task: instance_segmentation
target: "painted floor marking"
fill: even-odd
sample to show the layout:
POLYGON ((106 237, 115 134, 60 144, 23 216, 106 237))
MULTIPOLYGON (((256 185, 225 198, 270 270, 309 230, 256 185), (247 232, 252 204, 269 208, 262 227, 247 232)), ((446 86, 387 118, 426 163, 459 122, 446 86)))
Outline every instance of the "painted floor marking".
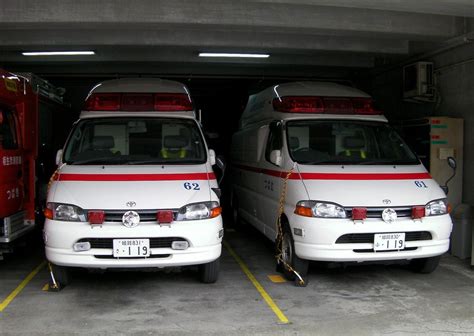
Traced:
POLYGON ((46 261, 44 261, 34 269, 8 296, 4 301, 0 303, 0 312, 3 312, 8 306, 15 298, 24 288, 36 275, 46 264, 46 261))
POLYGON ((280 275, 268 275, 268 278, 274 283, 283 283, 287 282, 285 278, 284 278, 280 275))
POLYGON ((236 261, 254 286, 267 304, 278 318, 281 323, 285 324, 289 324, 290 322, 288 319, 271 297, 265 290, 248 268, 241 258, 240 258, 225 240, 223 243, 225 247, 231 255, 236 261))

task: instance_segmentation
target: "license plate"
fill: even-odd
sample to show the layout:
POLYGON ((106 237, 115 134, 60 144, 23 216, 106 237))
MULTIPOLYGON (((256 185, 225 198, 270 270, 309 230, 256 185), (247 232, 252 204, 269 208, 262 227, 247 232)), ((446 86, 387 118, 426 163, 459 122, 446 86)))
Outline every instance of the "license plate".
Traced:
POLYGON ((150 256, 149 239, 113 239, 113 257, 146 257, 150 256))
POLYGON ((374 234, 374 251, 398 250, 405 249, 405 233, 385 233, 381 234, 374 234))

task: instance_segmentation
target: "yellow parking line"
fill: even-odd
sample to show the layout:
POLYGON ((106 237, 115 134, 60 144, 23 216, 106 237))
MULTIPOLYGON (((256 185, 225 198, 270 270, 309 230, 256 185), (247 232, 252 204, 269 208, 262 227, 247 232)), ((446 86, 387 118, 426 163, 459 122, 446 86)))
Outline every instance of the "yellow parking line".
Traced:
POLYGON ((290 323, 288 319, 269 295, 251 272, 243 261, 234 251, 226 241, 222 242, 228 251, 237 262, 243 271, 247 276, 251 282, 255 287, 267 304, 279 319, 281 323, 287 324, 290 323))
POLYGON ((7 308, 7 307, 14 299, 24 288, 36 275, 46 264, 46 261, 44 261, 39 265, 19 284, 16 289, 12 291, 4 301, 0 303, 0 312, 4 312, 2 311, 7 308))

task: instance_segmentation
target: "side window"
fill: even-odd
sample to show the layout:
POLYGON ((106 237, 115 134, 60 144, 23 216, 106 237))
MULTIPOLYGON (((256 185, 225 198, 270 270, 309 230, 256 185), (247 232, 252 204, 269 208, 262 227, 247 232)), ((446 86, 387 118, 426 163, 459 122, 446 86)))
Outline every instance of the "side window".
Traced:
POLYGON ((274 150, 281 150, 282 148, 282 126, 281 122, 277 121, 279 122, 272 122, 270 125, 269 130, 269 134, 265 151, 265 157, 268 162, 270 162, 270 153, 274 150))
POLYGON ((0 148, 12 150, 13 149, 18 149, 18 142, 16 125, 14 116, 11 110, 2 108, 0 108, 0 148))

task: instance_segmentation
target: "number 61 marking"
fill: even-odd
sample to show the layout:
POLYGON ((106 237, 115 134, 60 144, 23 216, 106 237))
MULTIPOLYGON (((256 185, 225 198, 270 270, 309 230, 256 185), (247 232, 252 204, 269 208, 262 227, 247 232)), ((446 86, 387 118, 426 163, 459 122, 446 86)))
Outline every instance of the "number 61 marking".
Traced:
POLYGON ((414 181, 415 185, 420 188, 428 188, 428 186, 422 181, 414 181))
POLYGON ((194 183, 186 182, 184 184, 184 188, 187 190, 200 190, 200 187, 198 183, 194 183))

